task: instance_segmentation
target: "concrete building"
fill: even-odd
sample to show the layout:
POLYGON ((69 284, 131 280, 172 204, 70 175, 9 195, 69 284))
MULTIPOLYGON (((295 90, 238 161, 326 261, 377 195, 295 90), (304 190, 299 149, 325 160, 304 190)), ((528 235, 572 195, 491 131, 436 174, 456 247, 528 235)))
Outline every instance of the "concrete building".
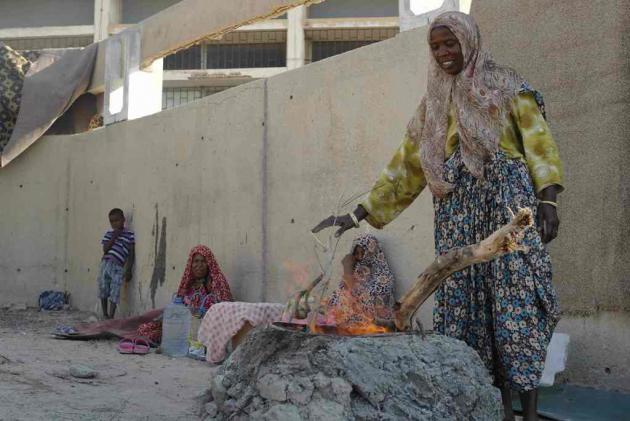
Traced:
MULTIPOLYGON (((177 106, 249 81, 271 76, 369 44, 393 37, 399 32, 399 6, 405 7, 402 0, 372 0, 329 0, 309 7, 299 7, 278 18, 244 27, 217 40, 205 42, 165 57, 163 80, 163 109, 177 106)), ((0 41, 20 50, 81 47, 106 38, 180 1, 178 0, 5 0, 0 5, 0 41)))

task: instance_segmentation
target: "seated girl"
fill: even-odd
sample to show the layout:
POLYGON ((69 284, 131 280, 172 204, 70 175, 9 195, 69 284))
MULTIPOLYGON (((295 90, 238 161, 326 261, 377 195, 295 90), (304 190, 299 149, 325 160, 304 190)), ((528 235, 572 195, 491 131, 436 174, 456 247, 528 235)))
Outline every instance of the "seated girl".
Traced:
MULTIPOLYGON (((326 319, 338 325, 358 323, 367 319, 392 319, 394 278, 377 239, 372 235, 364 234, 354 240, 350 254, 341 259, 344 270, 344 279, 328 301, 324 303, 322 320, 326 319), (346 311, 349 307, 354 311, 346 311)), ((301 303, 311 290, 324 276, 320 275, 311 285, 308 291, 302 291, 286 305, 271 303, 246 303, 242 302, 220 303, 211 307, 202 320, 198 338, 207 348, 206 360, 212 363, 219 363, 225 358, 228 348, 235 348, 242 339, 254 326, 265 325, 280 320, 300 323, 299 317, 304 324, 310 305, 301 303)))
POLYGON ((393 318, 393 307, 395 303, 394 292, 395 279, 378 240, 372 234, 362 234, 353 241, 352 253, 345 256, 342 261, 344 271, 343 280, 328 302, 327 319, 338 326, 348 326, 379 322, 390 322, 393 318))

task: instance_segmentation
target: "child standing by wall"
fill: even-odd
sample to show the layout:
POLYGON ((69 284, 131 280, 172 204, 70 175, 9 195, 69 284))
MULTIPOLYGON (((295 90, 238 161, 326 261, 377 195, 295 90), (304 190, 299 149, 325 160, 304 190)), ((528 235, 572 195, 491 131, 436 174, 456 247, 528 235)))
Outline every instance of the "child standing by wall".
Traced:
POLYGON ((103 315, 105 319, 113 319, 119 300, 123 279, 127 282, 131 280, 135 254, 135 237, 133 232, 125 228, 125 217, 122 209, 114 208, 109 213, 109 220, 112 229, 105 233, 101 242, 103 247, 103 255, 100 266, 100 270, 98 279, 99 297, 101 299, 103 315), (108 313, 108 300, 110 304, 110 310, 108 313))

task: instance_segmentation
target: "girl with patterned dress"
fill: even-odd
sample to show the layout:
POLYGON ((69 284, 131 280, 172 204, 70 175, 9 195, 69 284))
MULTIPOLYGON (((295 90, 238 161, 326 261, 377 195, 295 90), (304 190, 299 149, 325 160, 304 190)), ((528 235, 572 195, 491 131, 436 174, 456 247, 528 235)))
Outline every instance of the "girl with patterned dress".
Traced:
POLYGON ((353 241, 351 251, 343 260, 344 268, 344 279, 333 293, 327 303, 327 309, 338 326, 349 327, 353 325, 387 321, 393 322, 394 290, 395 279, 382 249, 376 237, 369 234, 362 234, 353 241))
POLYGON ((407 208, 427 185, 433 194, 436 254, 479 242, 511 219, 509 210, 525 207, 531 208, 538 223, 538 230, 528 230, 522 242, 530 251, 509 254, 488 263, 475 265, 454 274, 445 280, 435 295, 434 331, 460 339, 477 351, 501 390, 506 419, 514 419, 511 404, 511 390, 519 391, 526 420, 536 420, 537 390, 543 371, 547 347, 559 317, 559 308, 552 282, 552 270, 549 255, 544 245, 556 237, 559 224, 556 209, 556 195, 562 191, 562 165, 547 123, 542 97, 514 70, 496 63, 482 46, 478 27, 472 17, 458 12, 448 12, 437 17, 430 25, 428 35, 432 56, 429 60, 427 91, 408 127, 402 143, 375 184, 367 199, 351 214, 328 218, 314 228, 314 232, 333 225, 340 226, 337 236, 357 225, 364 218, 375 228, 382 228, 407 208))

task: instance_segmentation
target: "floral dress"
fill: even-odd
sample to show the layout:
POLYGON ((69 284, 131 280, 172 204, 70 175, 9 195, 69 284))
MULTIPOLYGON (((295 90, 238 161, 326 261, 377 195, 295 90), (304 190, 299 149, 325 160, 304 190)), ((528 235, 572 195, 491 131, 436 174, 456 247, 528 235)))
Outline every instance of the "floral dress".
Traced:
MULTIPOLYGON (((529 252, 515 252, 487 263, 474 265, 447 278, 436 292, 433 320, 435 331, 464 341, 478 352, 490 372, 499 380, 520 391, 531 390, 538 386, 544 367, 547 346, 559 317, 557 297, 551 282, 552 272, 550 257, 537 231, 532 228, 526 232, 523 244, 529 248, 529 252)), ((442 198, 434 197, 436 254, 440 255, 451 249, 477 243, 511 220, 508 209, 529 208, 536 214, 538 193, 550 185, 562 186, 562 167, 556 146, 545 120, 542 97, 524 84, 522 90, 514 99, 511 111, 500 138, 499 149, 484 168, 484 179, 474 178, 463 163, 458 144, 457 126, 452 111, 449 116, 444 165, 445 180, 455 186, 454 191, 442 198)), ((426 185, 419 157, 419 146, 407 136, 388 166, 383 172, 363 206, 369 214, 367 221, 380 229, 403 211, 420 193, 426 185)))

